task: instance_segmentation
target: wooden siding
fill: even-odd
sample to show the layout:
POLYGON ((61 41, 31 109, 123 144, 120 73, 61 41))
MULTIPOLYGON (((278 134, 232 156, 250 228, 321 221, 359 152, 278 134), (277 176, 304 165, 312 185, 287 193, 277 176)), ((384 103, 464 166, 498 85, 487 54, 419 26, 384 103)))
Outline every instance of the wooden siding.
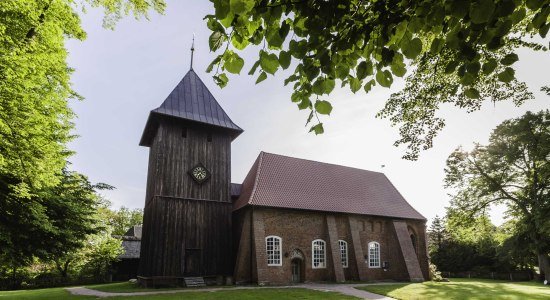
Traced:
POLYGON ((225 131, 209 126, 202 126, 187 122, 178 121, 173 119, 162 119, 150 150, 146 198, 146 202, 154 196, 165 196, 189 199, 201 199, 230 202, 231 150, 230 146, 231 138, 225 131), (204 183, 198 184, 189 176, 188 171, 200 162, 211 172, 211 177, 204 183), (183 130, 187 130, 186 138, 182 136, 183 130), (208 134, 212 135, 212 141, 208 142, 208 134))
POLYGON ((214 201, 188 200, 184 199, 154 196, 150 201, 144 217, 144 223, 140 264, 140 276, 169 276, 200 275, 204 276, 211 275, 232 275, 233 269, 232 239, 231 230, 231 204, 214 201), (190 259, 185 256, 193 254, 193 269, 189 268, 190 259))
POLYGON ((230 149, 231 137, 226 130, 171 118, 164 118, 159 121, 159 125, 150 149, 149 164, 141 250, 140 276, 231 275, 233 270, 232 238, 232 207, 230 193, 230 149), (210 179, 198 185, 187 172, 199 163, 203 164, 211 173, 210 179))

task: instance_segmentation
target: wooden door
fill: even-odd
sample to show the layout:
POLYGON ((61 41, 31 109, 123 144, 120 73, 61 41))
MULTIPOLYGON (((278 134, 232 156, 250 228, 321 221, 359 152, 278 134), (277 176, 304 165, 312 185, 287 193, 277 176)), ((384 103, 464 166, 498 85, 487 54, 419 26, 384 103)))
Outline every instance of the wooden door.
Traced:
POLYGON ((294 283, 300 283, 301 281, 301 260, 297 259, 293 259, 291 262, 292 276, 291 280, 293 284, 294 283))
POLYGON ((201 261, 202 251, 199 249, 186 249, 185 254, 185 264, 184 275, 187 276, 197 276, 202 275, 202 267, 201 269, 202 263, 201 264, 202 260, 201 261))

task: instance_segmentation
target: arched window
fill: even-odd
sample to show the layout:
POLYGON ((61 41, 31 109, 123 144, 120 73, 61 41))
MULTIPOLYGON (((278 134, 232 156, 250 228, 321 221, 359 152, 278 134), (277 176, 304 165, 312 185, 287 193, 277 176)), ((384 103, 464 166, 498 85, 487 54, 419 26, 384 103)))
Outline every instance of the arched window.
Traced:
POLYGON ((368 245, 368 262, 369 268, 380 268, 380 246, 378 242, 370 242, 368 245))
POLYGON ((416 233, 414 229, 410 226, 408 226, 408 230, 412 244, 414 250, 417 255, 418 253, 418 241, 416 233))
POLYGON ((319 239, 312 241, 312 268, 316 269, 317 268, 325 268, 326 266, 326 244, 324 240, 319 239))
POLYGON ((418 254, 417 245, 417 240, 415 235, 414 234, 410 234, 411 242, 412 242, 413 248, 416 254, 417 252, 418 254))
POLYGON ((342 267, 347 269, 348 265, 348 245, 346 241, 340 240, 338 241, 339 245, 341 258, 342 267))
POLYGON ((266 246, 267 262, 268 266, 282 266, 282 240, 280 237, 276 236, 269 236, 267 237, 266 238, 266 246))

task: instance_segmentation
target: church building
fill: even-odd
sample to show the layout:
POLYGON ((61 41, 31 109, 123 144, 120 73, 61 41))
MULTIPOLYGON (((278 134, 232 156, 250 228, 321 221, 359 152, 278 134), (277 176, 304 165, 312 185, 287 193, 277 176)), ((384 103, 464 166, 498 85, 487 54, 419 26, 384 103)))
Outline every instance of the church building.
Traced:
POLYGON ((172 279, 176 282, 188 277, 223 280, 229 279, 238 284, 283 284, 328 281, 421 281, 429 279, 426 237, 426 219, 407 202, 383 173, 261 152, 242 183, 231 183, 231 143, 244 131, 232 121, 192 68, 160 106, 150 112, 140 143, 150 149, 139 267, 139 281, 143 284, 159 279, 172 279))

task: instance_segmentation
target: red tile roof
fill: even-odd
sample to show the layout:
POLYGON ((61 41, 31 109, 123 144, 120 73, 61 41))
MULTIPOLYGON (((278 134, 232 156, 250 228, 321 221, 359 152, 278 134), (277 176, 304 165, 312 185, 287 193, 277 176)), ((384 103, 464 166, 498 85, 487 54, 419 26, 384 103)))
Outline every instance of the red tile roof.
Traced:
POLYGON ((286 208, 383 216, 401 218, 427 220, 414 209, 402 196, 383 173, 302 159, 261 152, 244 181, 240 197, 234 202, 234 211, 247 205, 286 208))

